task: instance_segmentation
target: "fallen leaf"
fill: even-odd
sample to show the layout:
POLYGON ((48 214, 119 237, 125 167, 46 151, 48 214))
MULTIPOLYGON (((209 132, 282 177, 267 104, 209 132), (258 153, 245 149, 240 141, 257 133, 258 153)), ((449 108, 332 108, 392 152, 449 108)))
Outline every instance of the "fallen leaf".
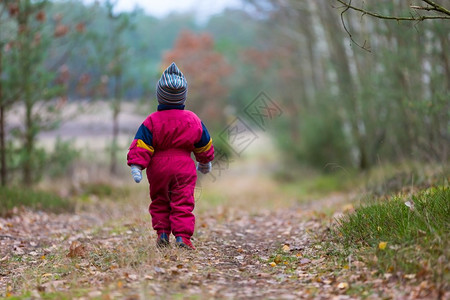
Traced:
POLYGON ((134 281, 138 279, 138 276, 134 274, 126 274, 129 276, 126 276, 127 278, 134 281))
POLYGON ((300 264, 302 265, 307 264, 311 262, 311 260, 307 258, 304 258, 300 260, 300 264))
POLYGON ((413 202, 409 200, 404 203, 411 211, 413 211, 415 207, 414 206, 414 202, 413 202))
POLYGON ((352 204, 347 204, 343 206, 343 211, 346 212, 353 212, 354 210, 354 208, 352 204))
POLYGON ((73 241, 70 246, 69 251, 69 252, 67 255, 67 257, 73 258, 80 257, 85 257, 86 255, 86 248, 84 245, 77 241, 73 241))
POLYGON ((37 291, 41 292, 45 292, 46 288, 47 287, 39 285, 36 287, 37 291))
POLYGON ((276 264, 280 264, 278 263, 282 262, 282 258, 281 255, 276 255, 275 259, 274 257, 274 261, 276 264))
POLYGON ((386 246, 387 246, 387 242, 380 242, 378 246, 379 249, 381 250, 385 250, 386 246))
POLYGON ((282 248, 282 250, 285 254, 286 253, 290 252, 290 247, 289 246, 285 244, 282 248))
POLYGON ((339 283, 337 287, 342 290, 347 289, 348 289, 349 286, 347 282, 343 282, 339 283))
POLYGON ((275 267, 277 264, 275 262, 271 262, 270 265, 270 266, 275 267))
POLYGON ((90 298, 94 298, 99 297, 103 294, 99 291, 92 291, 88 293, 88 295, 90 298))

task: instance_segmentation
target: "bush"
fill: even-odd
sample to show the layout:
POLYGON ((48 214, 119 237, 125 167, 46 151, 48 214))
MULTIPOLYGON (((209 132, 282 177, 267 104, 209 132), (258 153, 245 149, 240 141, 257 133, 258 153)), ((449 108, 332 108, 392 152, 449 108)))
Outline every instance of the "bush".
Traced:
POLYGON ((351 165, 350 147, 345 136, 341 122, 336 115, 330 114, 322 119, 313 114, 304 116, 304 118, 301 130, 301 148, 300 157, 311 165, 329 171, 332 169, 324 167, 330 164, 334 164, 347 167, 351 165))
POLYGON ((26 161, 28 160, 31 161, 32 177, 32 182, 37 182, 41 180, 45 170, 46 170, 46 164, 48 160, 48 155, 46 151, 42 148, 35 148, 32 155, 29 158, 24 149, 13 144, 14 143, 8 143, 6 151, 7 151, 8 169, 9 173, 8 177, 14 181, 19 177, 22 176, 22 171, 26 161))
POLYGON ((72 166, 76 158, 78 158, 80 154, 78 150, 73 147, 73 143, 66 141, 62 141, 59 137, 56 141, 53 152, 49 155, 47 161, 49 166, 47 171, 48 175, 52 178, 56 178, 61 176, 65 174, 72 166))
MULTIPOLYGON (((336 112, 330 107, 322 103, 317 103, 312 107, 295 117, 299 119, 296 123, 288 119, 282 119, 275 122, 276 131, 274 136, 289 168, 294 163, 299 163, 320 169, 326 172, 330 172, 337 166, 346 168, 354 165, 354 159, 349 138, 344 129, 344 124, 336 112)), ((324 100, 317 99, 319 102, 324 100)))
POLYGON ((14 207, 18 207, 22 206, 29 207, 36 210, 43 210, 58 213, 74 210, 74 203, 68 200, 47 192, 37 191, 29 189, 19 188, 0 187, 0 217, 6 217, 11 215, 14 207))
POLYGON ((39 182, 44 176, 48 176, 51 178, 57 178, 65 175, 72 166, 76 158, 79 158, 79 152, 73 146, 71 142, 65 142, 58 138, 55 143, 53 151, 49 152, 42 148, 36 147, 31 157, 27 157, 26 151, 12 143, 7 144, 7 154, 9 174, 9 178, 15 181, 22 176, 22 172, 25 161, 30 160, 31 162, 33 184, 39 182))

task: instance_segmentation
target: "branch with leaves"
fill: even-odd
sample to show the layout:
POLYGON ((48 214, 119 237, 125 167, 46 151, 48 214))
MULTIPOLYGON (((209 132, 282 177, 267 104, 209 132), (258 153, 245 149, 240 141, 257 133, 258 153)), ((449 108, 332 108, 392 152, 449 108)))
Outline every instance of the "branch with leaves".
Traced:
POLYGON ((401 21, 421 21, 429 19, 433 20, 438 19, 446 19, 450 20, 450 7, 447 8, 440 4, 434 1, 428 0, 419 0, 423 5, 410 5, 410 7, 414 13, 411 13, 410 16, 404 16, 386 15, 372 11, 364 7, 359 7, 352 4, 352 0, 333 0, 343 5, 344 11, 352 10, 357 11, 365 15, 381 19, 401 21), (428 14, 422 14, 418 11, 426 11, 428 14), (430 14, 431 11, 434 14, 430 14))

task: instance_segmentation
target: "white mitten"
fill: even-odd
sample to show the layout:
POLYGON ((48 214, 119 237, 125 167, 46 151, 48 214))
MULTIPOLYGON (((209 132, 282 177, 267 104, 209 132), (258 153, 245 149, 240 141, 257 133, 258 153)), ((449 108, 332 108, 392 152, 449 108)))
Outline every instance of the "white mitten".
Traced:
POLYGON ((139 183, 142 179, 142 170, 140 166, 136 165, 131 165, 131 173, 136 183, 139 183))
POLYGON ((205 164, 201 163, 198 163, 197 166, 197 170, 204 174, 206 174, 210 172, 212 168, 212 164, 213 163, 209 162, 205 164))

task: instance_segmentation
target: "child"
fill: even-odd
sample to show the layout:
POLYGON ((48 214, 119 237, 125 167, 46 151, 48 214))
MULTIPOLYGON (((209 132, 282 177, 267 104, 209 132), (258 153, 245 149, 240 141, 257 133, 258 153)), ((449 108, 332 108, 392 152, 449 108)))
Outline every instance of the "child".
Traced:
POLYGON ((147 176, 150 186, 151 203, 149 209, 152 219, 152 226, 158 233, 157 246, 168 246, 170 232, 176 237, 176 245, 183 248, 195 249, 190 240, 194 232, 195 218, 192 212, 194 208, 194 190, 197 178, 195 163, 191 158, 191 152, 194 152, 195 157, 198 162, 197 169, 204 174, 211 172, 211 162, 214 158, 214 149, 211 138, 205 126, 195 113, 184 109, 187 92, 187 81, 174 62, 163 73, 157 85, 157 98, 159 103, 157 111, 149 115, 140 127, 129 149, 127 157, 133 178, 138 184, 142 178, 142 170, 147 168, 147 176))

